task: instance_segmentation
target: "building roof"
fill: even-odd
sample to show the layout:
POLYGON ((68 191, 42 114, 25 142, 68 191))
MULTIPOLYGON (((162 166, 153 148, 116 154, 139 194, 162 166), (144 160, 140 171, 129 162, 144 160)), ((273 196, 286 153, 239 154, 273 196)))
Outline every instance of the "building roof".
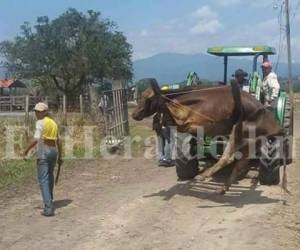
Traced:
POLYGON ((26 88, 26 86, 22 81, 13 79, 6 79, 4 80, 0 80, 0 88, 26 88))

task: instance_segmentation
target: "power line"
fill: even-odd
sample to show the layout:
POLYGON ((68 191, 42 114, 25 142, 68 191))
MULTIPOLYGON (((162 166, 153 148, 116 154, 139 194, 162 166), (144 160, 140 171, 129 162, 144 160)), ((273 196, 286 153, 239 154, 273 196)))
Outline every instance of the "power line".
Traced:
POLYGON ((282 19, 284 12, 284 8, 283 10, 284 3, 282 3, 280 7, 280 10, 278 15, 279 31, 279 42, 278 46, 279 50, 278 53, 277 60, 275 68, 275 72, 277 72, 278 67, 281 56, 281 55, 283 48, 283 41, 285 37, 285 35, 282 35, 282 31, 284 31, 284 25, 282 23, 282 19))
POLYGON ((285 0, 285 8, 286 26, 286 30, 287 46, 288 64, 288 83, 286 89, 289 92, 290 100, 293 108, 293 90, 292 71, 292 63, 291 48, 290 29, 290 15, 289 4, 289 0, 285 0))
POLYGON ((298 8, 300 7, 300 0, 299 0, 296 6, 292 15, 291 20, 294 20, 295 16, 296 18, 298 8))
MULTIPOLYGON (((283 23, 284 8, 285 2, 283 1, 280 7, 280 10, 278 14, 278 18, 279 30, 280 32, 279 37, 278 52, 277 61, 275 65, 275 72, 277 72, 280 60, 281 60, 283 52, 286 51, 287 47, 287 44, 284 42, 286 38, 286 25, 287 24, 283 23)), ((291 22, 294 20, 297 14, 297 12, 300 6, 300 0, 298 0, 298 1, 294 8, 291 8, 291 5, 290 8, 290 9, 294 9, 292 14, 291 17, 291 22)), ((274 6, 276 6, 275 1, 274 2, 274 6)))

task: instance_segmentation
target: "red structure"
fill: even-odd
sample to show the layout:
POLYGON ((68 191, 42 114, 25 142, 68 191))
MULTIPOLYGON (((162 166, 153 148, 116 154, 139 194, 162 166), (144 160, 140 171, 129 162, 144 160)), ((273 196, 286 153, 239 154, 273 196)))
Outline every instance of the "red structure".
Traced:
POLYGON ((22 81, 14 79, 6 79, 4 80, 0 80, 0 92, 2 96, 3 94, 3 89, 6 88, 10 89, 11 90, 13 88, 26 88, 26 86, 22 81))

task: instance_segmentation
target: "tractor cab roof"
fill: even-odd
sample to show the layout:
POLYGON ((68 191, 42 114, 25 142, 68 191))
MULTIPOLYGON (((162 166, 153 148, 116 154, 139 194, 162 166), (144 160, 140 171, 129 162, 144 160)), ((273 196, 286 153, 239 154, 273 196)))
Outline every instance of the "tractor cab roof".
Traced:
POLYGON ((276 49, 273 47, 263 45, 259 45, 257 46, 242 46, 222 47, 214 47, 208 48, 207 53, 218 56, 254 56, 258 54, 265 55, 272 55, 276 54, 276 49))

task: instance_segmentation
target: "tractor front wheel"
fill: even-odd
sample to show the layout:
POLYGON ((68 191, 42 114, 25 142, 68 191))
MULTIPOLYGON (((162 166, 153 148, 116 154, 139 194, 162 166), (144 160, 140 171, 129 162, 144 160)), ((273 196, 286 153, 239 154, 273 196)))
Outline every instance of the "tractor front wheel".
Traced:
POLYGON ((198 173, 199 172, 198 161, 196 154, 193 140, 185 140, 181 138, 178 137, 177 140, 177 149, 176 147, 177 153, 175 163, 178 180, 189 180, 194 178, 198 173))

